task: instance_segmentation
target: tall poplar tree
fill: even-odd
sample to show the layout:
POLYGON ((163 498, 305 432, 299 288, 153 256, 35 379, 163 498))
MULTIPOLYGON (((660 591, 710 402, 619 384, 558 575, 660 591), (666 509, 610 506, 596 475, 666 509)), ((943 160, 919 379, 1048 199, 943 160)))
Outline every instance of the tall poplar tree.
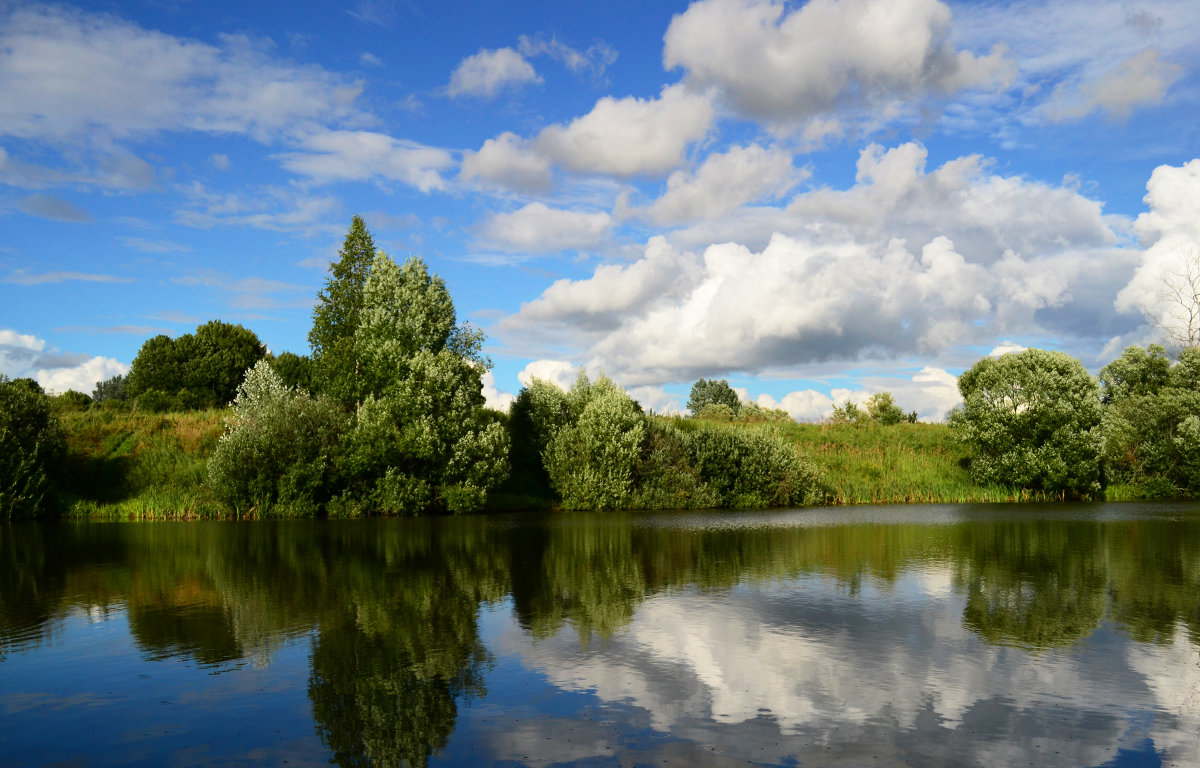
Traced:
POLYGON ((327 394, 348 408, 356 408, 363 398, 362 362, 356 339, 364 301, 364 289, 376 252, 374 242, 361 217, 356 215, 339 253, 339 260, 331 265, 329 277, 324 288, 319 294, 313 317, 313 326, 308 336, 312 351, 314 389, 327 394))

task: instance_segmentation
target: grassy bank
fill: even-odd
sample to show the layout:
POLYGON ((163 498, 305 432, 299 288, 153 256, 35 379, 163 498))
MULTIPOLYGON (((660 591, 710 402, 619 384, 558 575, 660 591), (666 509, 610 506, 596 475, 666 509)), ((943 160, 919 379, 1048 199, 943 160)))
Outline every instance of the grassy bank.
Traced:
POLYGON ((835 505, 858 504, 1000 502, 1058 500, 1056 498, 1005 487, 984 487, 973 483, 967 470, 968 450, 954 440, 948 427, 944 424, 904 423, 887 426, 869 422, 862 424, 784 424, 781 428, 802 454, 812 459, 824 473, 828 489, 827 502, 835 505))
MULTIPOLYGON (((227 409, 153 415, 119 410, 92 409, 58 413, 68 436, 68 454, 59 488, 61 505, 70 517, 97 519, 184 519, 225 516, 205 488, 206 463, 223 431, 227 409)), ((1010 488, 974 485, 966 468, 967 450, 954 441, 947 426, 939 424, 789 424, 779 425, 784 435, 822 470, 827 486, 827 503, 834 505, 914 503, 997 502, 1055 500, 1010 488)), ((488 506, 494 511, 547 506, 546 500, 507 490, 493 496, 488 506)), ((1121 485, 1110 490, 1109 497, 1119 500, 1139 497, 1138 489, 1121 485)))
POLYGON ((220 516, 221 512, 204 489, 207 463, 224 428, 226 409, 162 414, 93 408, 58 413, 67 436, 68 452, 59 483, 60 505, 69 517, 108 519, 185 519, 220 516))

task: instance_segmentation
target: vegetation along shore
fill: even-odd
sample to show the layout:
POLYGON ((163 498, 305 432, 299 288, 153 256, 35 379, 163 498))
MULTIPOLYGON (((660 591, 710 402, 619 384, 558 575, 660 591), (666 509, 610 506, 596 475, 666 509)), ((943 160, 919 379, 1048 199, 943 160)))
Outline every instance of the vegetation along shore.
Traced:
POLYGON ((1194 496, 1200 489, 1200 349, 1186 345, 1173 357, 1162 346, 1131 347, 1093 378, 1080 362, 1060 352, 1032 349, 982 359, 958 378, 963 401, 942 424, 920 423, 883 392, 861 405, 846 402, 821 424, 798 424, 785 413, 742 401, 724 380, 699 379, 692 389, 688 416, 649 413, 605 375, 581 373, 569 390, 534 378, 505 414, 485 407, 481 379, 490 366, 480 332, 459 321, 445 284, 417 257, 400 264, 376 248, 360 217, 355 217, 315 307, 309 355, 269 354, 252 330, 215 320, 177 338, 158 336, 145 341, 128 374, 98 383, 93 393, 46 394, 32 379, 0 380, 0 519, 45 515, 129 519, 220 517, 347 517, 547 508, 570 510, 740 508, 833 504, 1110 499, 1194 496))

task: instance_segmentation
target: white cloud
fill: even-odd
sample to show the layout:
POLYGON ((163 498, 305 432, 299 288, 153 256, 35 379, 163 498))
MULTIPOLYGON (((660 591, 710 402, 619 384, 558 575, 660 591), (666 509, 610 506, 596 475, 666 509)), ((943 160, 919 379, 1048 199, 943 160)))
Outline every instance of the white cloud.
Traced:
POLYGON ((830 361, 881 360, 916 357, 941 366, 939 356, 1006 336, 1041 333, 1095 345, 1136 326, 1136 318, 1106 310, 1132 273, 1138 253, 1121 247, 1097 204, 1072 189, 988 174, 980 157, 960 158, 926 174, 924 148, 909 144, 887 151, 874 145, 862 152, 856 185, 847 190, 817 189, 797 196, 785 209, 764 215, 755 225, 775 231, 755 249, 710 228, 651 239, 641 257, 624 264, 599 266, 587 279, 558 281, 498 326, 518 344, 525 336, 554 337, 577 358, 594 362, 630 386, 667 383, 737 371, 764 373, 830 361), (677 242, 717 234, 696 250, 677 242))
POLYGON ((27 286, 32 285, 53 284, 76 281, 103 283, 125 283, 134 282, 133 278, 121 277, 112 275, 71 271, 59 271, 43 273, 31 273, 25 270, 18 269, 10 273, 2 282, 27 286))
POLYGON ((1018 353, 1023 351, 1027 348, 1020 344, 1008 340, 1004 340, 993 348, 988 354, 988 357, 997 358, 1010 353, 1018 353))
POLYGON ((128 372, 129 366, 112 358, 82 354, 62 353, 42 339, 8 329, 0 329, 0 372, 11 378, 33 377, 47 392, 59 394, 71 389, 90 395, 97 382, 128 372))
POLYGON ((746 115, 774 122, 799 122, 847 107, 867 106, 929 94, 939 95, 971 87, 989 87, 1007 80, 1012 67, 1001 48, 981 57, 951 45, 951 10, 939 0, 812 0, 794 9, 774 0, 701 0, 673 19, 665 35, 664 64, 668 69, 682 67, 693 86, 717 88, 731 105, 746 115))
POLYGON ((231 165, 230 158, 224 154, 211 154, 208 159, 209 165, 215 169, 221 171, 226 171, 230 169, 231 165))
POLYGON ((1010 48, 1019 71, 1009 93, 985 102, 973 119, 978 127, 992 132, 1008 121, 1057 121, 1081 117, 1099 108, 1118 118, 1136 108, 1160 104, 1182 68, 1192 70, 1200 57, 1194 42, 1200 35, 1200 6, 1192 0, 1140 0, 1135 6, 1120 0, 1057 0, 1007 3, 970 3, 955 6, 955 28, 959 39, 976 48, 1001 41, 1010 48))
POLYGON ((186 253, 192 251, 190 247, 167 240, 151 240, 140 237, 127 236, 118 238, 119 242, 125 246, 146 253, 186 253))
POLYGON ((686 148, 706 135, 714 117, 714 108, 706 96, 693 93, 681 86, 665 86, 657 99, 618 98, 608 97, 601 98, 589 113, 563 125, 553 125, 544 129, 534 142, 535 148, 570 170, 620 176, 659 175, 681 166, 686 148))
POLYGON ((1151 47, 1122 62, 1113 70, 1100 78, 1084 83, 1076 94, 1067 93, 1065 88, 1058 89, 1048 107, 1048 115, 1055 120, 1077 119, 1100 108, 1116 118, 1125 118, 1137 107, 1157 105, 1162 102, 1170 85, 1182 72, 1182 68, 1172 63, 1161 60, 1159 52, 1151 47))
POLYGON ((895 375, 863 377, 860 389, 834 388, 827 393, 813 389, 794 391, 777 400, 768 394, 759 395, 755 400, 760 406, 785 410, 797 421, 816 422, 831 417, 834 405, 844 405, 849 402, 862 406, 874 393, 891 392, 898 406, 906 412, 916 411, 919 419, 926 421, 941 421, 948 410, 961 401, 957 386, 957 377, 940 368, 926 366, 911 376, 895 375))
POLYGON ((1183 318, 1173 318, 1168 314, 1171 304, 1163 304, 1164 275, 1182 270, 1184 260, 1200 252, 1200 158, 1178 166, 1158 166, 1148 180, 1145 200, 1150 208, 1135 221, 1135 229, 1146 249, 1141 256, 1141 262, 1129 283, 1116 298, 1116 309, 1121 310, 1137 310, 1152 316, 1163 315, 1166 322, 1173 323, 1183 318))
POLYGON ((695 172, 675 171, 668 178, 666 191, 647 209, 646 214, 654 223, 665 224, 724 216, 742 205, 769 196, 778 196, 792 187, 803 176, 793 167, 791 154, 779 148, 769 149, 754 144, 744 147, 734 147, 723 153, 711 153, 695 172))
POLYGON ((603 212, 588 213, 550 208, 541 203, 531 203, 514 212, 493 214, 481 227, 481 238, 491 246, 513 252, 544 253, 599 246, 607 240, 613 223, 610 215, 603 212))
POLYGON ((526 365, 524 369, 517 374, 518 381, 524 386, 528 386, 534 379, 539 379, 553 383, 565 391, 575 382, 579 372, 579 368, 569 362, 558 360, 536 360, 526 365))
POLYGON ((308 234, 345 235, 344 225, 333 224, 331 220, 341 209, 340 201, 331 196, 314 197, 303 193, 292 187, 264 187, 245 195, 215 191, 197 182, 180 188, 186 200, 186 207, 176 212, 175 220, 187 226, 203 229, 219 226, 245 226, 276 231, 299 231, 308 234))
POLYGON ((43 141, 102 145, 107 141, 181 130, 246 134, 263 141, 334 121, 360 120, 363 116, 354 104, 363 86, 314 66, 305 66, 273 58, 268 47, 243 36, 225 35, 218 46, 156 32, 112 17, 58 7, 22 5, 3 15, 0 24, 0 135, 43 141))
POLYGON ((368 52, 362 52, 359 58, 361 64, 365 66, 378 67, 385 67, 384 62, 375 54, 368 52))
POLYGON ((492 99, 502 90, 528 83, 538 83, 543 82, 532 66, 521 54, 511 48, 507 47, 493 50, 482 49, 477 53, 464 59, 453 72, 447 90, 450 97, 469 96, 492 99))
POLYGON ((548 158, 532 151, 528 143, 511 132, 506 132, 494 138, 486 140, 478 152, 464 152, 459 178, 464 181, 482 180, 489 183, 529 193, 547 191, 552 185, 551 163, 548 158))
POLYGON ((574 73, 589 72, 593 78, 602 78, 608 66, 616 61, 618 54, 610 45, 603 41, 596 41, 583 52, 569 46, 554 37, 548 39, 531 37, 523 35, 519 38, 519 52, 526 57, 547 56, 562 63, 574 73))
POLYGON ((447 151, 392 137, 381 133, 361 131, 326 131, 307 137, 302 143, 306 151, 283 153, 278 156, 286 169, 323 181, 345 180, 364 181, 378 179, 402 182, 425 192, 444 188, 446 183, 440 172, 452 167, 455 161, 447 151))
POLYGON ((508 410, 515 398, 513 394, 501 391, 497 388, 494 375, 492 371, 485 371, 482 377, 483 392, 486 407, 499 411, 507 413, 508 410))

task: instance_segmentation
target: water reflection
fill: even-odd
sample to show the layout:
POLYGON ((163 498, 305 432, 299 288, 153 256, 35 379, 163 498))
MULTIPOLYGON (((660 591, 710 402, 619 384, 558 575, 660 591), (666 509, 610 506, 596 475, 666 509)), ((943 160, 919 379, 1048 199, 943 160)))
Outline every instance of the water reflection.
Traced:
POLYGON ((618 763, 779 764, 804 756, 823 764, 958 765, 975 763, 1059 765, 1200 764, 1200 507, 1162 505, 1044 509, 931 508, 708 515, 499 517, 396 521, 157 525, 13 525, 0 528, 0 704, 10 724, 0 736, 0 763, 21 765, 84 754, 92 765, 123 762, 114 746, 137 738, 146 760, 217 762, 211 733, 129 728, 89 733, 74 753, 40 735, 89 715, 120 723, 136 720, 147 701, 185 705, 182 717, 241 719, 267 697, 291 740, 250 731, 221 746, 229 760, 303 760, 351 765, 618 763), (90 671, 101 654, 109 676, 90 671))

